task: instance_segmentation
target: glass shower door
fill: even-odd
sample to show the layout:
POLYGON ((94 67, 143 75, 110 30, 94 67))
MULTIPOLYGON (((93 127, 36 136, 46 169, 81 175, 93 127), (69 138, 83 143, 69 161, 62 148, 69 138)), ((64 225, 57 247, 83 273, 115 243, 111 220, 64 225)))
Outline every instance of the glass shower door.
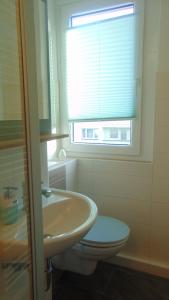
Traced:
MULTIPOLYGON (((35 123, 38 123, 38 112, 35 104, 33 112, 31 101, 31 87, 28 83, 30 75, 26 74, 29 52, 28 50, 26 58, 25 51, 24 38, 29 39, 28 35, 24 37, 23 25, 26 14, 23 17, 23 12, 26 12, 22 2, 18 0, 1 0, 0 3, 0 300, 22 300, 43 299, 43 255, 42 232, 42 222, 40 196, 40 171, 38 128, 35 123), (37 136, 36 146, 33 145, 37 136), (34 128, 29 124, 35 124, 34 128)), ((33 5, 33 0, 29 0, 29 5, 33 5)), ((28 12, 28 20, 31 13, 28 12)))
POLYGON ((29 299, 33 299, 32 290, 32 260, 31 249, 29 243, 29 223, 28 221, 30 216, 28 200, 27 177, 25 170, 26 170, 26 148, 22 147, 0 151, 0 180, 1 194, 0 239, 0 299, 5 300, 16 299, 14 300, 29 299), (22 191, 24 186, 24 192, 22 191))

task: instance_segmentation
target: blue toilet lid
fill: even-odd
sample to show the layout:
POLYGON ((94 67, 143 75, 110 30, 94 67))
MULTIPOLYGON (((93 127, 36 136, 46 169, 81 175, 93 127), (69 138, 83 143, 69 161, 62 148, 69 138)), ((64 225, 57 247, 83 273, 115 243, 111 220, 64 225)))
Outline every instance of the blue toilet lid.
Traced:
POLYGON ((91 229, 84 237, 81 241, 82 244, 90 244, 95 245, 93 244, 100 245, 109 244, 111 245, 120 243, 124 241, 128 238, 130 232, 129 228, 126 224, 119 220, 115 219, 111 217, 103 216, 98 216, 95 223, 91 229))

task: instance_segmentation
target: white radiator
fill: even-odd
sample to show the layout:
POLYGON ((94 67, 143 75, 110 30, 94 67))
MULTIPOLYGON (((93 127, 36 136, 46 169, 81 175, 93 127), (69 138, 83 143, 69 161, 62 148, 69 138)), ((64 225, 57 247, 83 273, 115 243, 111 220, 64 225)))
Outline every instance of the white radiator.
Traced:
POLYGON ((67 160, 63 162, 57 162, 59 163, 51 162, 49 164, 48 170, 49 174, 49 187, 54 188, 63 189, 65 190, 76 191, 76 167, 77 163, 76 159, 70 159, 72 160, 67 160))

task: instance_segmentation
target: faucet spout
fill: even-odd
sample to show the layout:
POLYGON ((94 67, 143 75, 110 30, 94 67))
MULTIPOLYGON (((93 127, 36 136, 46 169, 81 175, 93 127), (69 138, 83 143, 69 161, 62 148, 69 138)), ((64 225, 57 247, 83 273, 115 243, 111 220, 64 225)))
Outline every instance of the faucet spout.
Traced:
POLYGON ((51 190, 47 188, 43 188, 41 191, 42 195, 46 197, 47 198, 51 196, 52 192, 51 190))

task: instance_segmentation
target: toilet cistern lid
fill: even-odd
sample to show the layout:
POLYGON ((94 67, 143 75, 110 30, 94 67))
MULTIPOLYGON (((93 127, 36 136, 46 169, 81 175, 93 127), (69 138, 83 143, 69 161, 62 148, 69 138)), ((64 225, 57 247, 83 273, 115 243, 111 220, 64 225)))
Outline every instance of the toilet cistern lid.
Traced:
POLYGON ((123 242, 124 241, 128 238, 129 234, 130 231, 128 226, 120 220, 105 216, 98 216, 95 223, 89 232, 84 237, 81 241, 82 244, 94 244, 102 246, 110 244, 111 245, 123 242))

